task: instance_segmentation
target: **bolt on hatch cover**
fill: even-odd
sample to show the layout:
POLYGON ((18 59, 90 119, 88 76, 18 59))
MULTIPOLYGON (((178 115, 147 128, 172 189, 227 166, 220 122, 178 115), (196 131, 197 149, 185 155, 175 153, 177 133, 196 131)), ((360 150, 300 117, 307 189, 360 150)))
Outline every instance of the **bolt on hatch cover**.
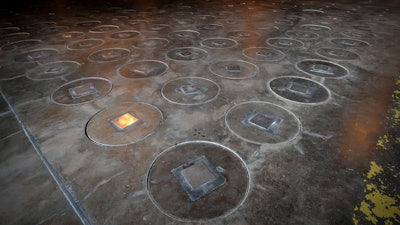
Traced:
POLYGON ((128 102, 109 107, 102 110, 95 114, 89 121, 86 126, 86 133, 89 139, 100 145, 111 146, 118 146, 132 144, 141 141, 153 133, 161 122, 162 120, 162 112, 156 107, 147 103, 135 102, 128 102))
POLYGON ((97 47, 97 46, 101 46, 104 42, 103 40, 99 39, 89 38, 91 39, 85 39, 72 42, 67 45, 67 48, 71 50, 85 50, 97 47))
POLYGON ((230 48, 235 47, 238 43, 237 41, 232 39, 226 38, 214 37, 216 38, 208 38, 201 41, 201 44, 206 47, 211 48, 217 49, 230 48))
POLYGON ((253 77, 257 75, 259 71, 258 67, 252 63, 241 60, 224 60, 222 61, 218 61, 210 65, 209 68, 210 72, 218 76, 229 79, 244 79, 253 77))
POLYGON ((207 57, 207 52, 204 50, 198 48, 190 47, 184 47, 182 48, 178 48, 171 50, 168 52, 167 53, 167 57, 173 60, 182 61, 189 61, 198 60, 207 57))
POLYGON ((329 61, 313 59, 307 59, 302 61, 301 61, 296 64, 296 68, 300 71, 305 73, 309 75, 324 77, 330 78, 339 77, 345 76, 349 74, 349 71, 344 67, 338 64, 329 61))
POLYGON ((327 101, 330 97, 330 92, 326 87, 319 83, 309 79, 298 77, 290 76, 285 77, 279 77, 271 79, 268 83, 268 87, 273 93, 282 98, 288 100, 296 102, 310 104, 314 104, 321 103, 327 101))
POLYGON ((75 72, 80 68, 80 64, 78 62, 72 61, 55 61, 57 62, 53 62, 42 64, 29 71, 27 74, 27 78, 34 80, 44 80, 57 78, 67 76, 75 72))
POLYGON ((124 65, 118 69, 118 72, 121 76, 132 79, 144 79, 156 76, 159 76, 165 73, 168 69, 168 65, 165 63, 160 61, 150 60, 140 60, 142 61, 137 61, 127 64, 124 65))
POLYGON ((242 205, 248 194, 250 186, 250 179, 249 172, 243 160, 234 151, 220 144, 206 141, 189 141, 174 145, 160 153, 153 162, 148 172, 147 179, 147 189, 149 197, 158 209, 166 215, 176 220, 189 222, 190 221, 197 222, 209 220, 223 217, 235 211, 242 205))
POLYGON ((111 91, 112 87, 112 83, 108 80, 103 78, 95 77, 90 77, 88 78, 83 78, 71 81, 64 84, 57 88, 51 95, 51 99, 53 103, 60 105, 67 106, 71 106, 78 105, 90 102, 102 97, 106 95, 111 91))
POLYGON ((243 51, 243 55, 251 59, 259 61, 268 61, 272 62, 273 61, 277 61, 281 60, 285 58, 285 54, 282 52, 278 50, 272 48, 260 47, 250 47, 252 48, 248 48, 243 51))
POLYGON ((245 141, 257 144, 278 144, 292 141, 299 135, 301 128, 301 124, 298 118, 291 112, 277 105, 268 102, 252 101, 238 104, 229 109, 225 116, 225 122, 230 131, 237 136, 245 141))
POLYGON ((89 55, 88 58, 89 61, 99 63, 105 63, 117 61, 121 60, 129 56, 130 52, 128 49, 122 48, 105 48, 107 49, 102 49, 94 52, 89 55))
POLYGON ((162 95, 166 100, 175 104, 186 105, 197 105, 209 102, 217 98, 220 91, 220 86, 211 80, 205 78, 197 77, 181 77, 169 81, 162 87, 161 92, 162 95))
POLYGON ((49 48, 45 49, 38 49, 30 51, 14 56, 13 60, 16 62, 24 62, 22 63, 31 62, 35 62, 50 58, 51 57, 57 54, 59 52, 55 49, 52 49, 49 48))
POLYGON ((277 37, 275 38, 270 38, 266 41, 269 45, 280 48, 300 48, 304 46, 304 43, 298 40, 297 40, 291 38, 277 37))
POLYGON ((359 58, 359 55, 355 53, 344 49, 336 48, 320 48, 316 50, 317 55, 330 59, 339 60, 354 60, 359 58))

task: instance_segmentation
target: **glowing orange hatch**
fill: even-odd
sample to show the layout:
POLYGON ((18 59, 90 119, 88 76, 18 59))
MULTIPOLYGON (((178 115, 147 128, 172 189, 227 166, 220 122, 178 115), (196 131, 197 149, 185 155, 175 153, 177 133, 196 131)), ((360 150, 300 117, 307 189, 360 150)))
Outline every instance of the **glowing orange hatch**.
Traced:
POLYGON ((136 124, 139 120, 140 119, 130 113, 126 113, 124 114, 123 114, 110 121, 114 128, 115 128, 119 131, 121 131, 136 124))

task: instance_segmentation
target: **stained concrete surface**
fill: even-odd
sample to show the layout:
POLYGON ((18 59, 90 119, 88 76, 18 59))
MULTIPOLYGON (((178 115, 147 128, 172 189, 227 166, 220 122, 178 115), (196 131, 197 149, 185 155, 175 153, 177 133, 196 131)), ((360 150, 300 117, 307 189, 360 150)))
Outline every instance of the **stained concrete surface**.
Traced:
MULTIPOLYGON (((1 24, 2 50, 0 69, 1 92, 5 99, 1 103, 2 179, 1 224, 10 224, 232 224, 399 224, 399 198, 397 190, 399 166, 397 113, 389 114, 399 101, 394 96, 399 75, 399 46, 395 40, 400 32, 400 7, 396 1, 363 1, 324 3, 305 1, 265 1, 141 2, 117 2, 31 1, 4 11, 1 24), (228 207, 218 189, 191 204, 190 199, 181 197, 175 203, 180 215, 196 211, 196 216, 174 216, 173 212, 166 213, 157 205, 168 205, 172 202, 156 203, 148 190, 149 184, 156 185, 148 175, 150 168, 163 151, 184 142, 198 140, 223 145, 244 161, 250 177, 250 187, 243 202, 228 207), (87 135, 87 123, 101 111, 126 102, 140 102, 152 105, 162 111, 162 120, 154 132, 142 140, 128 145, 108 146, 93 142, 87 135), (175 104, 162 95, 163 86, 178 77, 201 77, 215 82, 221 89, 215 99, 199 104, 175 104), (291 76, 309 79, 326 87, 330 94, 328 100, 310 104, 292 101, 276 94, 268 85, 272 79, 291 76), (239 104, 260 102, 287 110, 298 119, 296 136, 287 140, 282 136, 273 136, 287 127, 273 118, 287 119, 274 107, 264 108, 255 106, 243 109, 244 118, 237 118, 235 122, 258 135, 269 136, 261 143, 231 130, 227 114, 239 104), (58 105, 51 96, 63 84, 86 77, 100 77, 113 83, 110 93, 82 84, 71 87, 82 92, 89 101, 69 95, 69 89, 64 92, 68 105, 58 105), (168 70, 160 75, 141 78, 122 76, 119 72, 125 66, 143 60, 155 60, 168 64, 168 70), (61 76, 31 79, 38 66, 55 61, 75 61, 81 65, 74 73, 61 76), (272 60, 266 51, 257 53, 263 60, 246 56, 243 51, 254 47, 267 47, 281 51, 285 56, 272 60), (237 45, 220 48, 211 48, 201 42, 210 38, 227 38, 236 41, 237 45), (160 38, 170 41, 167 45, 139 49, 136 43, 149 38, 160 38), (70 49, 71 44, 84 39, 101 39, 101 45, 80 45, 82 50, 70 49), (368 45, 339 45, 332 42, 336 37, 360 40, 368 45), (303 71, 300 63, 308 58, 324 63, 314 66, 314 72, 303 71), (378 195, 366 180, 370 180, 377 174, 384 174, 385 179, 376 179, 382 190, 378 195), (209 202, 206 206, 222 212, 209 218, 202 208, 192 208, 209 202), (112 33, 126 30, 140 33, 115 39, 112 33), (291 30, 313 32, 311 36, 293 37, 291 30), (263 116, 251 123, 244 122, 253 111, 263 116), (230 60, 220 68, 224 75, 214 73, 213 65, 230 60), (321 54, 321 48, 332 47, 331 58, 321 54), (335 77, 335 64, 345 68, 345 73, 335 77), (347 57, 335 48, 356 53, 358 57, 347 57), (263 131, 271 120, 278 122, 276 128, 263 131), (20 119, 22 127, 15 120, 15 115, 20 119), (389 131, 390 142, 384 139, 389 131), (170 35, 177 30, 180 35, 170 35), (24 42, 25 39, 41 40, 24 42)), ((158 189, 156 194, 166 201, 165 196, 184 193, 184 189, 158 189)), ((298 83, 297 89, 289 85, 284 91, 308 97, 307 88, 298 83)), ((182 153, 176 161, 188 162, 197 157, 195 148, 190 154, 182 153)), ((151 68, 137 66, 133 73, 151 74, 151 68)), ((172 161, 165 161, 165 169, 178 167, 172 161)), ((195 102, 194 95, 188 94, 185 100, 195 102)), ((196 90, 205 91, 192 83, 187 83, 196 90)), ((221 188, 231 187, 228 179, 221 188)), ((93 128, 107 126, 109 120, 93 128)), ((208 161, 218 162, 208 154, 208 161)), ((179 187, 178 181, 171 179, 175 186, 179 187)))

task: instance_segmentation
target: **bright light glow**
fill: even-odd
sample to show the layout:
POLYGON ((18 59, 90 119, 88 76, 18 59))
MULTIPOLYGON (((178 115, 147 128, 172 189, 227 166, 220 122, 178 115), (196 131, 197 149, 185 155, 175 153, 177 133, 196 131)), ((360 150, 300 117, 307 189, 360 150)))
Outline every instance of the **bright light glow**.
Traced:
POLYGON ((139 118, 136 117, 129 113, 126 113, 114 119, 112 122, 114 124, 120 129, 125 129, 125 128, 134 124, 139 121, 139 118))

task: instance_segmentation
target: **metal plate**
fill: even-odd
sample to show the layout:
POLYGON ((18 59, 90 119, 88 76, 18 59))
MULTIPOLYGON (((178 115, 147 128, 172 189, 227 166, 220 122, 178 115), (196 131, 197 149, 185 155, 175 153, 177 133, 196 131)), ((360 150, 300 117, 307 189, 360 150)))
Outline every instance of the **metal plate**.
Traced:
POLYGON ((165 63, 160 61, 150 60, 141 60, 124 65, 118 69, 118 73, 122 76, 131 79, 145 79, 156 76, 159 76, 165 73, 168 69, 168 65, 165 63))
POLYGON ((285 34, 293 38, 303 40, 316 40, 320 38, 321 37, 317 34, 309 31, 295 30, 288 30, 290 31, 286 31, 285 34))
POLYGON ((129 56, 130 55, 130 51, 128 49, 122 48, 107 48, 105 49, 99 50, 92 53, 88 56, 88 60, 92 62, 101 63, 105 63, 118 61, 123 59, 129 56))
POLYGON ((225 60, 221 61, 218 61, 210 65, 209 68, 212 73, 218 76, 229 79, 245 79, 253 77, 257 75, 259 71, 258 67, 252 63, 241 60, 225 60))
POLYGON ((359 56, 359 55, 353 52, 347 50, 336 48, 320 48, 316 50, 316 53, 320 56, 330 59, 339 60, 353 60, 361 58, 359 56))
POLYGON ((40 65, 31 70, 27 73, 27 78, 34 80, 45 80, 63 77, 71 74, 75 72, 80 68, 80 64, 78 62, 72 61, 55 61, 57 62, 52 62, 40 65))
POLYGON ((119 146, 131 144, 141 141, 153 133, 162 121, 162 112, 156 107, 147 103, 133 102, 127 102, 104 109, 95 114, 88 122, 86 126, 86 132, 88 137, 97 144, 108 146, 119 146), (124 129, 118 130, 113 126, 111 121, 116 120, 127 113, 134 116, 137 120, 138 119, 134 126, 130 126, 129 129, 124 129))
POLYGON ((235 40, 227 38, 215 37, 213 38, 208 38, 201 41, 201 44, 206 47, 217 49, 230 48, 234 47, 239 43, 235 40))
POLYGON ((160 38, 145 38, 147 39, 142 39, 135 42, 133 44, 134 47, 144 49, 152 49, 161 48, 166 46, 169 44, 169 40, 168 39, 160 38))
POLYGON ((280 48, 302 48, 304 45, 304 43, 298 40, 293 39, 289 38, 279 37, 275 37, 277 38, 270 38, 266 41, 269 45, 280 48))
POLYGON ((243 51, 243 54, 247 57, 254 60, 261 61, 265 61, 270 62, 277 61, 281 60, 285 58, 285 54, 282 52, 278 50, 270 48, 260 47, 251 47, 253 48, 248 48, 243 51))
POLYGON ((182 48, 178 48, 171 50, 166 54, 169 59, 180 61, 192 61, 201 59, 207 57, 207 55, 208 55, 206 51, 198 48, 188 47, 184 47, 182 48))
POLYGON ((338 64, 331 62, 323 60, 309 59, 298 62, 295 67, 302 72, 303 72, 310 75, 322 77, 332 78, 345 76, 349 74, 349 71, 344 67, 338 64))
POLYGON ((50 58, 50 57, 54 56, 59 52, 55 49, 45 48, 47 49, 38 49, 23 53, 15 56, 13 59, 16 62, 35 62, 50 58))
POLYGON ((285 76, 271 79, 268 83, 268 88, 275 94, 283 99, 288 100, 295 102, 309 104, 315 104, 322 103, 326 101, 330 98, 330 92, 326 87, 319 83, 309 79, 299 77, 291 76, 285 76))
POLYGON ((131 39, 136 37, 140 35, 141 34, 137 31, 129 30, 123 30, 125 31, 121 31, 115 32, 109 35, 111 37, 109 38, 118 39, 131 39))
POLYGON ((104 41, 100 39, 97 39, 91 38, 89 39, 85 39, 72 42, 67 45, 67 48, 71 50, 85 50, 97 47, 103 45, 104 41))
POLYGON ((205 78, 195 77, 180 77, 169 81, 162 87, 161 92, 162 96, 168 101, 175 104, 184 105, 197 105, 206 103, 212 101, 216 99, 220 91, 219 85, 211 80, 205 78))
POLYGON ((298 118, 291 112, 277 105, 266 102, 252 101, 254 102, 246 102, 235 105, 226 113, 225 120, 227 126, 231 132, 245 141, 257 144, 277 144, 289 142, 295 139, 299 134, 301 130, 301 124, 298 118))
POLYGON ((178 39, 192 39, 197 38, 200 34, 199 32, 192 30, 178 30, 170 33, 167 35, 171 38, 178 39))
POLYGON ((243 160, 232 150, 222 145, 216 143, 204 141, 190 141, 177 144, 167 149, 157 156, 153 162, 148 172, 147 179, 147 189, 149 197, 159 210, 166 215, 177 220, 188 222, 196 222, 209 220, 224 217, 234 212, 242 205, 248 194, 250 186, 250 178, 248 170, 243 160), (171 171, 184 167, 189 169, 187 171, 181 170, 182 179, 188 178, 187 183, 191 183, 195 186, 200 183, 210 186, 211 190, 196 200, 192 201, 183 187, 180 180, 171 171), (224 178, 225 182, 222 180, 218 183, 217 178, 224 178), (204 157, 208 163, 204 164, 204 157))

